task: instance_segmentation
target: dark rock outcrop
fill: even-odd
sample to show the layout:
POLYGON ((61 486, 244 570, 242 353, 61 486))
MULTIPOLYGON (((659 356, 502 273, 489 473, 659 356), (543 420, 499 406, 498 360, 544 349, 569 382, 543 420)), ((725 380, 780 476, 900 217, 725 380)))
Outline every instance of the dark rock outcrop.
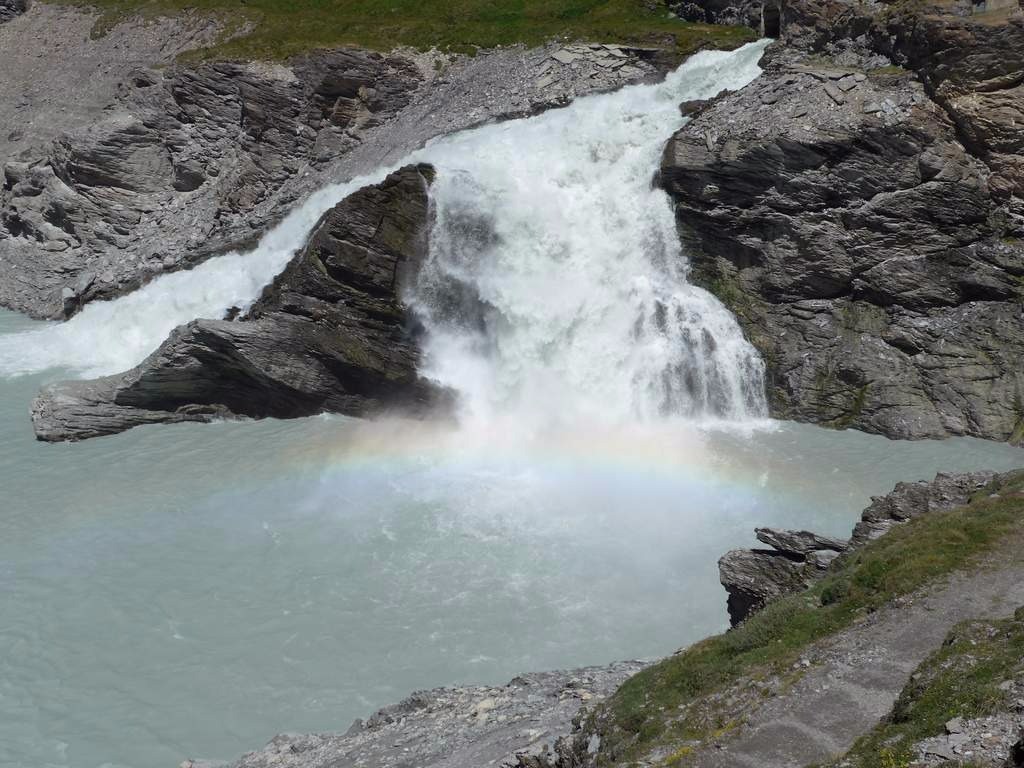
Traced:
POLYGON ((872 498, 872 504, 863 511, 860 522, 855 526, 851 539, 851 547, 859 547, 881 536, 893 527, 910 519, 930 512, 947 510, 967 504, 972 496, 1000 478, 994 471, 959 474, 939 474, 933 481, 903 482, 897 484, 892 492, 884 496, 872 498))
POLYGON ((768 545, 771 549, 732 550, 721 557, 718 564, 721 582, 728 594, 727 606, 731 624, 735 626, 778 597, 804 590, 825 571, 833 559, 848 549, 849 543, 809 532, 760 528, 755 531, 758 540, 768 545))
POLYGON ((328 411, 361 416, 387 407, 420 409, 436 401, 437 391, 417 375, 418 349, 414 338, 415 324, 400 299, 401 287, 412 278, 426 250, 428 219, 428 185, 434 171, 428 166, 409 166, 389 176, 383 183, 357 191, 329 211, 316 226, 308 242, 241 320, 196 320, 175 330, 159 349, 132 371, 98 380, 65 382, 45 387, 33 407, 33 423, 39 440, 75 440, 114 433, 142 424, 208 420, 226 416, 290 418, 328 411))
POLYGON ((774 36, 771 32, 771 18, 773 13, 778 13, 779 2, 764 3, 757 0, 668 0, 666 4, 670 12, 685 21, 747 27, 764 31, 765 26, 763 20, 767 8, 769 18, 768 36, 774 36))
POLYGON ((848 542, 803 531, 799 532, 760 528, 755 531, 758 540, 769 545, 772 549, 742 549, 728 552, 719 561, 720 580, 728 595, 728 608, 731 624, 735 626, 779 597, 800 592, 826 574, 832 562, 843 553, 858 548, 883 535, 895 526, 930 512, 947 510, 967 504, 975 494, 1001 479, 994 471, 958 474, 938 474, 933 481, 901 482, 887 495, 873 498, 856 525, 848 542))
POLYGON ((1018 0, 990 0, 981 2, 892 4, 853 3, 846 0, 791 0, 782 6, 782 36, 788 45, 819 54, 853 50, 881 54, 917 73, 932 99, 945 110, 955 122, 960 140, 992 169, 989 186, 993 194, 1007 203, 1017 216, 1024 215, 1024 161, 1020 160, 1024 139, 1020 128, 1024 107, 1024 5, 1018 0))
POLYGON ((957 126, 911 73, 892 68, 869 70, 812 63, 786 48, 772 51, 769 70, 758 82, 711 104, 669 141, 659 177, 676 204, 680 230, 692 263, 692 279, 718 295, 736 315, 765 360, 772 415, 908 439, 966 435, 1019 442, 1024 436, 1024 372, 1018 363, 1024 353, 1024 246, 1018 238, 1024 233, 986 163, 963 146, 957 126))
POLYGON ((989 186, 993 195, 1007 203, 1016 217, 1024 216, 1024 102, 1024 14, 1018 2, 981 2, 984 12, 958 15, 942 7, 928 7, 924 12, 900 13, 879 22, 878 45, 917 73, 934 100, 945 109, 956 124, 961 141, 992 169, 989 186))
POLYGON ((8 21, 25 12, 27 8, 27 0, 0 0, 0 24, 8 21))

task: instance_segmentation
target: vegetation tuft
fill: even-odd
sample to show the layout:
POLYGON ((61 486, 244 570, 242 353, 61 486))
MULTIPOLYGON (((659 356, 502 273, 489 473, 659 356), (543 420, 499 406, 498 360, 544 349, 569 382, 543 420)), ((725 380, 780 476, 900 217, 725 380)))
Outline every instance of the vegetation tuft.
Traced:
POLYGON ((667 764, 685 764, 686 742, 711 737, 707 723, 688 719, 685 710, 699 698, 723 691, 742 677, 757 678, 788 673, 809 644, 836 633, 872 611, 966 565, 1003 542, 1008 534, 1019 531, 1024 517, 1024 471, 1000 485, 983 490, 965 507, 918 517, 859 550, 840 559, 831 573, 807 592, 779 600, 732 631, 705 640, 650 667, 626 682, 592 718, 587 730, 601 734, 601 764, 625 764, 650 754, 670 754, 667 764))
POLYGON ((480 49, 520 43, 535 45, 555 38, 666 47, 683 56, 704 47, 734 48, 757 37, 749 28, 687 23, 670 17, 665 7, 655 0, 57 0, 65 3, 96 7, 104 13, 96 29, 101 32, 127 16, 167 16, 189 10, 222 18, 231 30, 248 29, 243 34, 227 38, 199 55, 206 57, 281 59, 313 49, 350 45, 386 50, 400 46, 470 53, 480 49))

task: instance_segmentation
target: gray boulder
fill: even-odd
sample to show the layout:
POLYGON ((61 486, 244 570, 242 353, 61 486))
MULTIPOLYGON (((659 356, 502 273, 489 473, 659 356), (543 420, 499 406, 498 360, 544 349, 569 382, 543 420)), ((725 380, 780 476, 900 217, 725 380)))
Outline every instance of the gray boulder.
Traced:
POLYGON ((327 411, 360 416, 387 407, 418 410, 440 401, 439 393, 417 374, 418 353, 414 321, 400 300, 402 286, 413 277, 426 250, 429 205, 427 191, 433 171, 429 166, 409 166, 389 176, 383 183, 356 192, 329 211, 316 226, 308 242, 267 289, 246 316, 238 321, 199 319, 176 329, 157 351, 132 371, 92 381, 69 381, 45 387, 33 406, 33 424, 39 440, 77 440, 119 432, 141 424, 208 420, 231 416, 291 418, 327 411))
POLYGON ((830 551, 840 553, 846 551, 849 546, 849 542, 805 531, 797 531, 768 528, 756 528, 755 535, 758 540, 777 551, 804 558, 814 552, 823 551, 830 551))
POLYGON ((742 549, 729 551, 718 560, 720 580, 728 595, 727 606, 731 624, 735 626, 779 597, 801 591, 809 585, 810 581, 805 559, 774 550, 751 550, 742 549))
POLYGON ((801 591, 806 588, 826 570, 833 559, 849 548, 848 542, 806 531, 797 531, 757 527, 755 534, 758 540, 767 545, 770 549, 733 550, 725 554, 718 562, 720 580, 729 595, 727 605, 731 623, 735 626, 779 597, 801 591))
POLYGON ((892 492, 882 497, 873 497, 871 505, 863 511, 860 522, 855 526, 851 539, 851 546, 859 547, 882 535, 896 525, 930 512, 948 510, 968 503, 974 495, 999 478, 994 471, 957 474, 938 474, 933 481, 903 482, 897 484, 892 492))
POLYGON ((218 62, 161 71, 137 67, 121 86, 118 102, 98 121, 59 136, 49 148, 3 164, 0 188, 0 255, 6 267, 0 275, 0 304, 41 317, 67 318, 88 301, 112 298, 135 289, 159 273, 187 268, 213 255, 252 244, 304 191, 291 181, 301 172, 315 170, 358 142, 365 133, 407 106, 422 79, 414 63, 405 57, 356 50, 314 52, 279 66, 218 62), (83 273, 109 276, 77 289, 83 273))

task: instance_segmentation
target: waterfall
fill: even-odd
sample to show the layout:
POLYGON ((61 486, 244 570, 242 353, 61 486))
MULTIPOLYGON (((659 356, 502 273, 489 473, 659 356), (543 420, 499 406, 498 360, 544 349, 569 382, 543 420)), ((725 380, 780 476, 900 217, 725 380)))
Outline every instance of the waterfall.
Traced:
MULTIPOLYGON (((650 183, 665 142, 684 122, 678 103, 741 87, 761 73, 757 65, 767 40, 730 52, 701 52, 659 84, 627 87, 615 93, 588 97, 539 116, 492 125, 439 139, 398 164, 430 162, 438 169, 432 191, 435 219, 428 259, 407 298, 426 327, 423 373, 460 393, 464 419, 487 423, 508 415, 518 422, 551 425, 565 419, 618 423, 675 416, 743 420, 765 414, 761 361, 727 310, 709 293, 689 284, 669 198, 650 183)), ((177 326, 198 317, 221 317, 230 306, 247 307, 304 243, 319 216, 359 187, 382 180, 392 167, 369 176, 320 190, 266 234, 254 251, 217 257, 190 271, 166 275, 118 300, 92 303, 70 321, 0 337, 0 374, 9 376, 61 367, 87 377, 117 372, 138 364, 177 326)))
POLYGON ((618 422, 675 416, 743 420, 764 415, 763 364, 729 312, 711 294, 687 282, 687 263, 680 247, 670 199, 650 182, 666 140, 684 123, 677 106, 681 100, 711 97, 724 88, 739 88, 757 76, 763 42, 731 53, 705 52, 691 58, 661 84, 629 87, 613 94, 586 98, 538 117, 494 125, 444 139, 421 154, 440 170, 431 193, 436 213, 429 258, 408 298, 427 326, 425 374, 462 394, 463 418, 487 423, 503 416, 544 425, 578 419, 618 422))

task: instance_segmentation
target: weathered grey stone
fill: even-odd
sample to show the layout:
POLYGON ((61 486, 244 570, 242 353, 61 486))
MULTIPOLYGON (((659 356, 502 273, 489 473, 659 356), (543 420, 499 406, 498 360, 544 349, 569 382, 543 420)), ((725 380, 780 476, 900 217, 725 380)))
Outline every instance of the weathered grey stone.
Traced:
POLYGON ((275 64, 256 62, 209 62, 191 66, 173 64, 174 54, 215 38, 220 29, 208 17, 119 24, 107 37, 93 41, 88 32, 96 17, 88 11, 38 4, 0 32, 0 124, 33 128, 16 139, 0 140, 0 305, 43 318, 68 318, 88 302, 120 296, 165 272, 185 269, 221 252, 250 246, 303 198, 320 187, 391 165, 433 137, 493 120, 528 115, 567 103, 571 98, 648 78, 669 64, 636 49, 572 49, 583 68, 560 67, 548 58, 559 46, 485 51, 474 57, 409 51, 385 54, 353 49, 318 51, 275 64), (97 281, 68 301, 66 290, 83 271, 114 274, 112 282, 97 281), (547 65, 550 82, 540 90, 533 87, 547 65), (629 62, 629 66, 599 66, 603 60, 629 62))
POLYGON ((734 627, 778 597, 804 590, 809 583, 808 571, 802 558, 796 559, 774 550, 732 550, 721 557, 718 562, 720 580, 728 594, 727 607, 731 623, 734 627))
POLYGON ((25 12, 27 8, 27 0, 0 0, 0 24, 4 23, 25 12))
POLYGON ((733 627, 778 597, 799 592, 827 573, 833 562, 844 552, 861 547, 910 519, 930 512, 948 510, 968 503, 977 492, 1009 476, 990 472, 938 474, 933 481, 901 482, 888 495, 872 498, 872 503, 863 511, 861 520, 854 528, 852 536, 847 542, 805 531, 785 531, 767 528, 755 529, 756 538, 774 549, 732 550, 719 560, 720 581, 728 593, 728 610, 733 627))
POLYGON ((882 535, 895 524, 905 522, 914 517, 934 511, 948 510, 966 504, 975 494, 999 478, 994 471, 957 474, 938 474, 933 481, 903 482, 897 484, 893 491, 883 497, 873 497, 871 505, 862 512, 861 522, 856 525, 850 542, 852 547, 858 547, 882 535))
POLYGON ((797 531, 768 528, 755 528, 755 534, 757 539, 763 543, 781 552, 799 556, 806 556, 816 551, 827 550, 837 552, 844 552, 848 547, 848 542, 806 531, 797 531))

